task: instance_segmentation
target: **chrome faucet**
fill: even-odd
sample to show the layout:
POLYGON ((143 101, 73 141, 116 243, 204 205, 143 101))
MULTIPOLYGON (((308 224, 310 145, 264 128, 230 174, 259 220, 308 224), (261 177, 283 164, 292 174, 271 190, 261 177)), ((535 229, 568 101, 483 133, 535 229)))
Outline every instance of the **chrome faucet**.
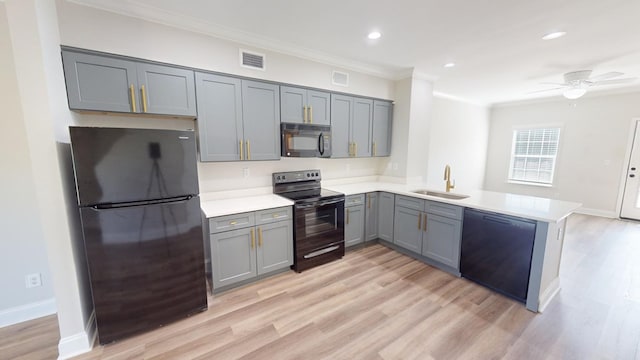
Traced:
POLYGON ((452 184, 451 179, 451 169, 449 165, 448 164, 445 166, 444 175, 444 179, 446 182, 446 192, 449 192, 452 191, 450 190, 455 188, 455 179, 452 184))

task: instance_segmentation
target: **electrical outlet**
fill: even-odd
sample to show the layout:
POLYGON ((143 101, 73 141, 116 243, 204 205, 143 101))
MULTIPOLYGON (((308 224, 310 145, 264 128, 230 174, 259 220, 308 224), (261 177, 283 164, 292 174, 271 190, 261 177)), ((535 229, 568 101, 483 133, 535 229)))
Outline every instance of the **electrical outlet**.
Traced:
POLYGON ((243 168, 243 177, 245 178, 249 177, 250 173, 250 169, 248 168, 243 168))
POLYGON ((30 274, 25 276, 26 286, 26 288, 30 288, 42 286, 41 274, 40 273, 36 273, 34 274, 30 274))

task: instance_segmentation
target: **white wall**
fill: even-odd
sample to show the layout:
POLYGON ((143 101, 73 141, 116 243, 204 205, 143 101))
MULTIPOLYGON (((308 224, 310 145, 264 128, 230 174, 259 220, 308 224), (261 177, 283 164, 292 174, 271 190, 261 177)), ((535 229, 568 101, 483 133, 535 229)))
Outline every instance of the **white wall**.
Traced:
POLYGON ((367 96, 389 99, 393 99, 394 82, 388 80, 351 71, 347 71, 350 75, 349 87, 336 86, 331 83, 332 71, 344 69, 273 52, 263 49, 248 48, 240 44, 185 30, 74 4, 67 1, 57 0, 62 44, 72 46, 136 57, 208 70, 275 81, 314 87, 367 96), (266 71, 244 68, 239 65, 239 48, 266 54, 266 71))
POLYGON ((489 131, 489 109, 485 107, 451 99, 436 96, 433 101, 433 112, 429 131, 428 170, 426 179, 428 184, 437 185, 438 189, 444 190, 445 186, 443 181, 444 167, 449 164, 452 170, 451 177, 456 180, 456 191, 464 192, 465 189, 482 189, 484 181, 489 131))
POLYGON ((631 119, 640 116, 640 93, 586 96, 575 101, 557 99, 551 101, 499 106, 492 109, 485 183, 485 189, 490 190, 532 195, 583 203, 583 212, 608 216, 618 216, 617 206, 629 136, 631 119), (562 127, 554 182, 553 187, 549 188, 507 183, 512 137, 514 126, 556 124, 562 127))
POLYGON ((29 145, 23 116, 14 65, 13 53, 4 3, 0 3, 0 107, 2 111, 2 120, 0 124, 0 133, 5 135, 0 143, 0 169, 2 169, 2 184, 0 188, 0 196, 3 204, 0 208, 0 288, 2 292, 0 299, 0 327, 55 312, 55 302, 52 283, 47 258, 45 238, 41 222, 41 215, 37 210, 36 187, 31 163, 29 145), (25 285, 25 274, 39 273, 42 277, 42 286, 28 289, 25 285))
POLYGON ((411 87, 410 103, 409 130, 407 154, 407 175, 408 181, 424 182, 427 176, 429 165, 429 146, 430 138, 429 134, 432 115, 433 91, 433 83, 430 81, 413 76, 411 87))

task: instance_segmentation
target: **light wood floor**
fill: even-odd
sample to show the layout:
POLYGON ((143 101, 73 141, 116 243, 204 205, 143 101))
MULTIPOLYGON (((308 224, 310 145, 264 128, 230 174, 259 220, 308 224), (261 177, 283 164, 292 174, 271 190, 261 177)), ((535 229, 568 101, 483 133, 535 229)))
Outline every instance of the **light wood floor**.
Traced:
MULTIPOLYGON (((443 359, 640 359, 640 224, 573 214, 569 221, 561 269, 561 291, 542 314, 530 313, 524 306, 461 278, 457 278, 378 245, 348 252, 344 259, 300 274, 289 272, 210 298, 208 311, 157 330, 104 347, 98 347, 76 359, 443 359)), ((0 359, 52 359, 56 357, 57 332, 55 316, 0 329, 0 359)))

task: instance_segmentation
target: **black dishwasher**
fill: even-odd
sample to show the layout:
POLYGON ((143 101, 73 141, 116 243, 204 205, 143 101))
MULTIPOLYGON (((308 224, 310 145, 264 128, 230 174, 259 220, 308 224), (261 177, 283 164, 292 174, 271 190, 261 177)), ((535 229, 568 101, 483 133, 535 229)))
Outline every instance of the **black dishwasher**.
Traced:
POLYGON ((526 302, 536 225, 534 221, 466 208, 464 212, 460 265, 462 276, 519 301, 526 302))

